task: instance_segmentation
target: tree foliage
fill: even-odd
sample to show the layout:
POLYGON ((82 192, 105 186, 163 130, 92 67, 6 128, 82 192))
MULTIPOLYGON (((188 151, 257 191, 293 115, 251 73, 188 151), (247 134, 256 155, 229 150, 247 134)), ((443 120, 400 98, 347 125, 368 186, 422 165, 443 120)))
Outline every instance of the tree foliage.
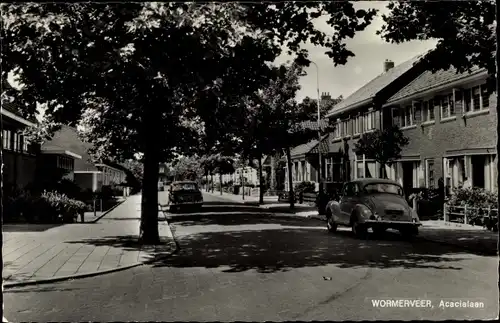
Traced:
POLYGON ((47 104, 46 115, 50 121, 83 126, 86 139, 98 148, 99 159, 132 159, 138 153, 144 154, 144 169, 141 224, 141 236, 150 242, 158 242, 157 217, 157 196, 158 162, 172 159, 175 153, 196 155, 199 147, 215 146, 219 149, 229 149, 243 122, 240 117, 244 108, 239 102, 240 98, 256 91, 269 77, 269 64, 281 53, 283 45, 296 56, 296 63, 308 65, 307 51, 301 46, 308 42, 324 47, 335 65, 344 64, 352 54, 343 41, 368 26, 375 14, 373 10, 355 10, 351 2, 338 2, 240 3, 143 3, 10 3, 2 4, 2 79, 6 73, 16 72, 23 87, 20 91, 13 89, 6 90, 22 109, 24 116, 34 116, 36 102, 47 104), (329 15, 328 24, 337 32, 329 34, 316 28, 312 20, 322 15, 329 15))
POLYGON ((454 67, 460 72, 466 71, 475 66, 487 69, 492 79, 491 85, 495 85, 496 65, 496 6, 494 1, 455 1, 444 4, 433 1, 408 1, 406 2, 392 2, 388 4, 389 14, 383 16, 384 24, 378 33, 387 41, 398 43, 415 40, 437 39, 437 46, 423 58, 433 71, 454 67))
POLYGON ((200 162, 198 158, 194 157, 182 157, 173 162, 172 169, 172 175, 176 181, 185 180, 195 181, 200 179, 203 174, 200 171, 200 162))
POLYGON ((398 127, 393 126, 380 130, 375 130, 375 131, 363 134, 359 140, 355 144, 355 148, 357 153, 366 155, 367 158, 373 159, 383 166, 391 163, 400 158, 401 156, 402 149, 409 144, 409 140, 398 127))

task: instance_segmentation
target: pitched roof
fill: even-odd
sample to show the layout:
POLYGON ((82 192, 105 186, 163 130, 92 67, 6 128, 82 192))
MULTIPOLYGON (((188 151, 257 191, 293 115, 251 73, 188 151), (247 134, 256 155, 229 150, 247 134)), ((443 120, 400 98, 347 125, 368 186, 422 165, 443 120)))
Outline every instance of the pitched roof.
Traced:
MULTIPOLYGON (((318 130, 318 123, 317 121, 313 121, 307 120, 309 121, 305 121, 301 122, 302 127, 307 128, 313 130, 318 130)), ((328 121, 324 119, 322 120, 320 120, 320 125, 322 129, 325 129, 327 126, 328 128, 328 121)))
POLYGON ((429 70, 425 71, 387 100, 388 103, 396 101, 428 90, 432 88, 444 85, 467 77, 487 71, 485 69, 474 66, 469 74, 469 72, 458 73, 454 67, 447 70, 440 70, 434 73, 429 70))
POLYGON ((18 112, 19 109, 15 103, 3 101, 2 103, 1 112, 3 115, 24 125, 33 127, 34 126, 35 126, 36 121, 32 120, 30 120, 22 116, 18 112))
POLYGON ((293 148, 290 153, 292 158, 298 156, 303 155, 309 153, 309 151, 317 145, 318 140, 316 139, 307 143, 299 145, 293 148))
POLYGON ((71 151, 81 156, 83 158, 75 160, 75 171, 94 171, 98 170, 92 161, 88 151, 92 145, 81 140, 78 134, 77 129, 64 125, 63 125, 60 130, 55 133, 53 137, 42 145, 42 149, 44 149, 43 147, 55 146, 71 151))
POLYGON ((413 58, 402 63, 381 74, 374 79, 363 86, 345 99, 340 102, 330 111, 326 114, 329 116, 335 113, 346 110, 364 102, 371 100, 382 90, 400 77, 414 66, 426 53, 413 57, 413 58))
POLYGON ((317 144, 308 152, 311 154, 318 154, 320 148, 320 150, 322 154, 326 154, 330 152, 329 137, 329 135, 325 135, 322 139, 319 145, 317 144))

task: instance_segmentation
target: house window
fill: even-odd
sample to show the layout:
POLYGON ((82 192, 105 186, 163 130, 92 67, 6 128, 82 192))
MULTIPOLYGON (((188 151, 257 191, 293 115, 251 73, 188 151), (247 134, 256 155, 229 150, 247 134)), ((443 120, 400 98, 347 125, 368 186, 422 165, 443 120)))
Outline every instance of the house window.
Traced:
POLYGON ((422 121, 425 122, 432 121, 435 119, 434 114, 434 104, 433 100, 428 100, 430 101, 424 101, 422 104, 422 121))
POLYGON ((349 120, 344 120, 342 123, 342 133, 343 131, 342 136, 344 137, 349 135, 348 126, 349 120))
POLYGON ((340 120, 337 120, 336 124, 335 122, 334 137, 335 138, 340 138, 341 136, 341 124, 340 120))
POLYGON ((426 176, 427 182, 426 184, 427 188, 435 188, 434 161, 433 159, 429 159, 427 160, 426 161, 426 176))
POLYGON ((13 136, 13 150, 15 151, 19 151, 21 147, 20 146, 20 135, 16 133, 14 133, 13 136))
POLYGON ((28 141, 26 137, 24 136, 22 136, 22 142, 23 148, 22 146, 22 151, 26 153, 28 152, 28 141))
POLYGON ((407 127, 413 125, 413 114, 412 112, 413 110, 412 106, 406 106, 402 111, 401 122, 402 120, 402 127, 407 127))
POLYGON ((445 96, 444 96, 440 99, 440 103, 441 109, 440 108, 441 114, 441 119, 449 118, 454 116, 455 114, 454 109, 453 94, 449 94, 445 96))
POLYGON ((397 108, 393 108, 395 109, 392 109, 392 117, 393 125, 399 127, 403 126, 402 125, 401 118, 401 110, 397 108))
POLYGON ((363 124, 364 126, 363 131, 369 131, 375 129, 375 111, 368 111, 364 116, 364 120, 363 124))
POLYGON ((10 150, 12 149, 11 134, 13 133, 9 130, 3 130, 2 133, 2 139, 3 149, 10 150))
POLYGON ((376 170, 376 162, 374 161, 365 161, 365 177, 368 178, 375 178, 377 177, 376 170))
POLYGON ((413 123, 416 124, 420 123, 422 118, 422 106, 420 102, 416 102, 413 106, 413 123))
POLYGON ((164 167, 160 167, 159 171, 160 173, 164 173, 165 170, 164 167))
POLYGON ((361 116, 355 116, 353 120, 353 133, 356 135, 361 133, 361 123, 362 119, 361 116))
POLYGON ((490 94, 486 86, 487 85, 482 84, 484 85, 472 87, 474 88, 464 90, 464 112, 466 113, 474 111, 478 111, 489 108, 489 98, 490 94))

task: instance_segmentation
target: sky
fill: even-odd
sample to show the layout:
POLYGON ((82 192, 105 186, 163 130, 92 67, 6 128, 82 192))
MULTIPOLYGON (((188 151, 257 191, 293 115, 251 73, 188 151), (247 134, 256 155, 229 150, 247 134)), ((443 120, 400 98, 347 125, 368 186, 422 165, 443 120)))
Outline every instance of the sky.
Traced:
MULTIPOLYGON (((308 44, 303 47, 309 50, 309 58, 318 65, 319 73, 319 87, 320 93, 327 92, 334 98, 341 95, 345 98, 383 72, 383 64, 386 59, 391 60, 397 65, 418 55, 430 49, 435 46, 436 40, 422 41, 415 41, 399 44, 388 43, 375 33, 384 24, 381 15, 388 12, 387 5, 389 1, 362 1, 355 3, 355 7, 364 9, 373 8, 379 10, 373 21, 364 31, 356 33, 355 37, 346 41, 347 46, 356 56, 349 58, 346 65, 335 67, 332 61, 325 53, 325 49, 308 44)), ((297 100, 301 100, 305 97, 317 98, 317 74, 316 68, 312 63, 306 71, 307 75, 300 79, 301 90, 297 93, 297 100)), ((327 32, 331 29, 326 23, 326 18, 318 18, 315 24, 321 30, 327 32)), ((285 54, 276 59, 276 63, 283 63, 292 58, 285 54)))
MULTIPOLYGON (((434 47, 437 42, 433 40, 425 41, 415 41, 398 44, 386 43, 380 36, 376 35, 376 31, 380 29, 383 23, 381 15, 388 12, 387 7, 388 1, 361 1, 354 4, 355 8, 374 8, 378 10, 377 15, 369 26, 363 31, 356 34, 354 38, 346 40, 347 46, 356 56, 349 59, 346 65, 335 67, 333 63, 325 53, 326 49, 310 44, 303 45, 309 52, 309 58, 317 64, 319 69, 319 85, 320 93, 327 92, 334 98, 341 95, 345 98, 383 72, 383 62, 387 59, 392 61, 397 65, 434 47)), ((317 72, 315 67, 312 63, 306 71, 307 75, 301 78, 300 82, 301 88, 297 95, 297 100, 301 100, 306 96, 317 98, 317 72)), ((326 17, 316 19, 315 23, 319 29, 328 33, 330 28, 326 23, 326 17)), ((274 63, 283 63, 292 58, 284 53, 274 63)), ((12 85, 17 86, 12 74, 8 80, 12 85)))

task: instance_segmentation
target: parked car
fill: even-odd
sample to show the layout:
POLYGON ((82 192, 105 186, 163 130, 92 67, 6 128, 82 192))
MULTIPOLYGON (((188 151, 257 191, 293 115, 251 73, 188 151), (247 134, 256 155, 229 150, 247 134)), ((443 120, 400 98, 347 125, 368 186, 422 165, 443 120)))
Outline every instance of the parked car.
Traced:
POLYGON ((178 181, 172 183, 169 188, 168 200, 169 204, 170 211, 173 212, 181 209, 182 208, 190 208, 201 209, 203 202, 203 197, 201 192, 197 183, 192 181, 178 181))
POLYGON ((327 205, 326 211, 327 223, 327 227, 330 232, 335 232, 338 225, 350 226, 356 237, 365 237, 369 227, 377 234, 383 233, 388 228, 399 230, 403 236, 410 238, 418 235, 418 228, 421 224, 418 215, 409 205, 405 198, 405 194, 400 184, 394 181, 383 179, 376 179, 369 178, 365 179, 360 179, 348 182, 344 185, 339 199, 330 201, 327 205))

